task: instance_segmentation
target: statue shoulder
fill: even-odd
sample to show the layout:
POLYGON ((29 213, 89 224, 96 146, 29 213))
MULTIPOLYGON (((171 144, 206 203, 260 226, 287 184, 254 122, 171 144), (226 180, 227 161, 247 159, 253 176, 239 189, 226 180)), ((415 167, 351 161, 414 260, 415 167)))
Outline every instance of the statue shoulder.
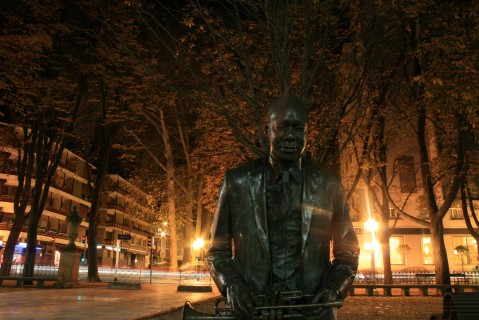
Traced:
POLYGON ((230 179, 234 180, 239 179, 241 179, 250 175, 250 174, 258 172, 258 173, 262 172, 262 169, 266 160, 263 158, 257 158, 259 159, 252 160, 245 163, 237 167, 230 169, 226 171, 226 176, 230 179))
POLYGON ((304 161, 306 171, 312 176, 321 177, 321 178, 331 182, 340 182, 340 177, 339 172, 325 165, 321 165, 314 162, 308 159, 306 159, 305 163, 304 161))

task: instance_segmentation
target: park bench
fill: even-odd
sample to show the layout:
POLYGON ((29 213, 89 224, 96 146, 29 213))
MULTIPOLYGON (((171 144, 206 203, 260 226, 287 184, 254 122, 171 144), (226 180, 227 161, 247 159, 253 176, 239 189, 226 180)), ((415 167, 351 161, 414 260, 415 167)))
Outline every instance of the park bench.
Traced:
POLYGON ((434 283, 435 281, 435 274, 433 273, 416 273, 415 276, 417 280, 418 283, 434 283))
POLYGON ((452 285, 436 284, 432 283, 424 284, 425 283, 417 284, 358 284, 353 284, 350 290, 350 295, 356 295, 355 289, 363 289, 366 291, 366 295, 370 296, 374 295, 375 290, 380 289, 382 290, 384 296, 392 296, 392 289, 399 289, 403 296, 410 296, 411 289, 417 289, 420 295, 425 296, 429 296, 429 289, 434 289, 438 290, 444 294, 448 291, 463 292, 467 289, 467 290, 475 292, 479 292, 479 285, 473 285, 469 284, 465 285, 457 284, 452 285))
POLYGON ((15 276, 0 276, 0 285, 2 284, 4 280, 12 280, 16 281, 17 285, 17 287, 23 287, 26 282, 35 282, 38 288, 42 288, 44 285, 45 281, 56 281, 58 277, 41 277, 35 276, 31 277, 15 276))
POLYGON ((465 284, 469 283, 469 280, 464 273, 454 273, 450 275, 451 283, 460 283, 465 284))
MULTIPOLYGON (((433 273, 416 273, 415 276, 417 280, 417 283, 421 284, 422 283, 435 283, 435 274, 433 273)), ((451 283, 455 283, 459 284, 460 283, 465 284, 469 282, 468 279, 464 273, 454 273, 450 275, 451 283)))
POLYGON ((444 295, 443 300, 443 314, 435 314, 431 315, 430 320, 475 320, 479 318, 479 292, 457 292, 451 293, 451 292, 444 295))

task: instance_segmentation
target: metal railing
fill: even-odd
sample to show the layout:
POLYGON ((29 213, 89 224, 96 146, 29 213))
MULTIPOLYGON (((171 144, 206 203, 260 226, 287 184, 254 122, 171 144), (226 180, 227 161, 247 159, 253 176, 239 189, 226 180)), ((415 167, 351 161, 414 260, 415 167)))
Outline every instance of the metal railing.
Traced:
MULTIPOLYGON (((399 272, 392 272, 392 284, 416 284, 420 283, 429 284, 436 284, 435 273, 430 271, 406 272, 399 272)), ((365 271, 358 271, 354 282, 360 284, 386 284, 384 280, 384 275, 382 271, 378 272, 374 272, 370 270, 365 271)), ((454 272, 450 274, 451 284, 479 284, 479 271, 468 271, 466 272, 454 272)))
POLYGON ((129 268, 114 268, 112 267, 110 271, 109 280, 109 282, 122 283, 140 283, 141 275, 141 269, 129 268))
MULTIPOLYGON (((58 267, 54 265, 50 264, 35 264, 34 269, 34 276, 37 277, 46 277, 44 278, 56 277, 58 274, 58 267)), ((10 266, 10 272, 9 276, 22 276, 24 267, 24 263, 11 263, 10 266)), ((1 266, 6 263, 2 263, 4 264, 0 264, 0 266, 1 266)))

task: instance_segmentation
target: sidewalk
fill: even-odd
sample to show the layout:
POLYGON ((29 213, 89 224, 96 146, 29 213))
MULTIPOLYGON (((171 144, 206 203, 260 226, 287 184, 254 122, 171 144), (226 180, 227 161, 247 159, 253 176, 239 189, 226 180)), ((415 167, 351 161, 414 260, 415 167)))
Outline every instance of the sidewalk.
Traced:
POLYGON ((192 292, 177 292, 177 283, 143 284, 141 290, 115 289, 107 289, 107 283, 81 283, 79 288, 65 289, 59 289, 47 288, 43 289, 31 288, 0 287, 0 320, 25 320, 29 319, 36 320, 101 320, 105 319, 126 320, 131 320, 140 318, 181 307, 187 299, 192 303, 213 298, 220 295, 213 285, 213 292, 202 293, 192 292))

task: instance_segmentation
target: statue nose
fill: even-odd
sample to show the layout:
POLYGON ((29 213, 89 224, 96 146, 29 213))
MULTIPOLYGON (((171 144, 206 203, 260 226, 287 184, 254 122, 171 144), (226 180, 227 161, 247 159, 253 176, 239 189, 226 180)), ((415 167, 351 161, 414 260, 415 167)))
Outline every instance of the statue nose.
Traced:
POLYGON ((294 128, 293 126, 289 126, 288 128, 287 126, 287 130, 285 136, 287 138, 294 139, 295 137, 294 128))

